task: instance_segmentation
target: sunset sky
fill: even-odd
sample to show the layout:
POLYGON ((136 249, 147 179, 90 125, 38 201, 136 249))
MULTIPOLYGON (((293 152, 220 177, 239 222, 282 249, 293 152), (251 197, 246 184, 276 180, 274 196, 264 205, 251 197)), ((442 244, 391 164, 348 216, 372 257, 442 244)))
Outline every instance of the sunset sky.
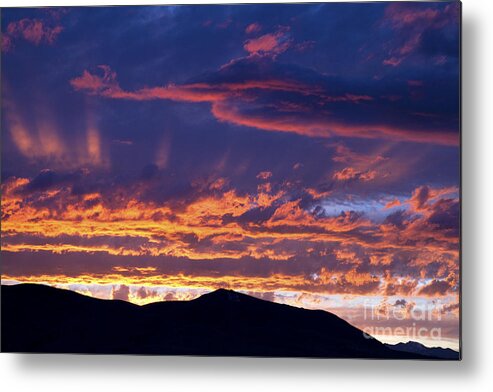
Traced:
POLYGON ((414 340, 457 349, 459 336, 459 169, 460 165, 459 128, 459 3, 382 3, 277 5, 111 7, 88 8, 2 9, 2 223, 2 283, 34 282, 67 288, 95 297, 121 299, 140 304, 163 300, 188 300, 220 287, 228 288, 276 302, 330 311, 387 342, 414 340), (427 328, 424 336, 399 336, 395 328, 427 328), (431 328, 440 328, 441 337, 433 340, 429 334, 431 328), (391 333, 384 333, 377 327, 391 327, 391 333))

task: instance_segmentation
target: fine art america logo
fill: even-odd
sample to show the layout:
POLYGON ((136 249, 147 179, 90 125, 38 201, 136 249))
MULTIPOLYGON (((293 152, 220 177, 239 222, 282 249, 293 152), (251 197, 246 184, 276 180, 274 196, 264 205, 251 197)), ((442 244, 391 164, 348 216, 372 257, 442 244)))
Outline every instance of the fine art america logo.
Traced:
POLYGON ((441 320, 441 312, 437 311, 437 304, 421 306, 419 307, 411 306, 403 300, 396 302, 395 306, 384 306, 372 304, 365 300, 364 309, 364 320, 375 325, 363 327, 363 333, 366 338, 370 339, 374 336, 384 336, 401 337, 410 340, 414 340, 425 339, 438 341, 442 339, 442 331, 440 327, 432 326, 441 320), (385 325, 380 326, 379 322, 385 325))

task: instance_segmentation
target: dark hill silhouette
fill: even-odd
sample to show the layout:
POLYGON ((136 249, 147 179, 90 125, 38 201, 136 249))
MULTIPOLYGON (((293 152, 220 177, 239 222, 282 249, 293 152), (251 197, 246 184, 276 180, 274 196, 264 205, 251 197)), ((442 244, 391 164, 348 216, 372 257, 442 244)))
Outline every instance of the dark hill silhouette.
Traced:
POLYGON ((221 289, 190 301, 178 301, 162 302, 141 306, 118 300, 101 300, 81 295, 74 292, 41 285, 23 284, 1 287, 2 315, 2 352, 30 352, 181 355, 325 357, 356 358, 410 358, 431 359, 415 353, 408 353, 392 350, 375 339, 366 339, 361 331, 333 314, 319 310, 308 310, 266 301, 232 291, 221 289))
POLYGON ((428 347, 420 343, 411 341, 404 343, 400 343, 392 345, 387 343, 386 346, 393 350, 404 352, 420 354, 420 355, 443 359, 458 360, 460 359, 460 353, 449 348, 433 347, 428 347))

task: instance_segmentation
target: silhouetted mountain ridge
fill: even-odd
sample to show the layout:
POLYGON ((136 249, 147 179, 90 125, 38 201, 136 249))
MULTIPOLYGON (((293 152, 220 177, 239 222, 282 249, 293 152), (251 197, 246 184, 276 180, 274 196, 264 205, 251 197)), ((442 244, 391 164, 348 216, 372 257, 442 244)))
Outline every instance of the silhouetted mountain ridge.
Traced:
POLYGON ((41 285, 23 284, 12 286, 2 286, 2 352, 48 352, 71 353, 180 355, 321 357, 362 358, 408 358, 431 359, 422 355, 392 350, 375 339, 366 339, 361 331, 335 315, 321 310, 310 310, 274 303, 229 290, 220 289, 190 301, 177 301, 161 302, 138 306, 124 301, 95 299, 72 292, 41 285))
POLYGON ((411 341, 404 343, 390 344, 386 344, 387 347, 393 350, 403 352, 414 353, 422 355, 436 358, 456 360, 460 359, 460 353, 449 348, 435 347, 428 347, 418 342, 411 341))

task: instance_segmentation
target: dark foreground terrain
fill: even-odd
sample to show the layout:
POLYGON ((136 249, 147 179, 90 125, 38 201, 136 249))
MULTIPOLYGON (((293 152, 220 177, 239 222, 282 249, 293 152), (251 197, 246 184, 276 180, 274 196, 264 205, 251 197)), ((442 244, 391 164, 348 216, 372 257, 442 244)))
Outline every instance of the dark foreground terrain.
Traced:
POLYGON ((1 287, 2 320, 1 343, 3 352, 28 352, 121 354, 251 356, 327 357, 356 358, 437 359, 436 357, 392 349, 374 339, 366 339, 360 330, 329 312, 303 309, 269 302, 232 291, 221 289, 191 301, 163 302, 140 306, 122 301, 95 299, 72 292, 41 285, 23 284, 1 287))
POLYGON ((405 343, 399 343, 394 345, 388 344, 386 346, 391 349, 403 352, 415 353, 420 355, 443 359, 452 360, 460 360, 460 353, 449 348, 433 347, 427 347, 420 343, 412 341, 405 343))

